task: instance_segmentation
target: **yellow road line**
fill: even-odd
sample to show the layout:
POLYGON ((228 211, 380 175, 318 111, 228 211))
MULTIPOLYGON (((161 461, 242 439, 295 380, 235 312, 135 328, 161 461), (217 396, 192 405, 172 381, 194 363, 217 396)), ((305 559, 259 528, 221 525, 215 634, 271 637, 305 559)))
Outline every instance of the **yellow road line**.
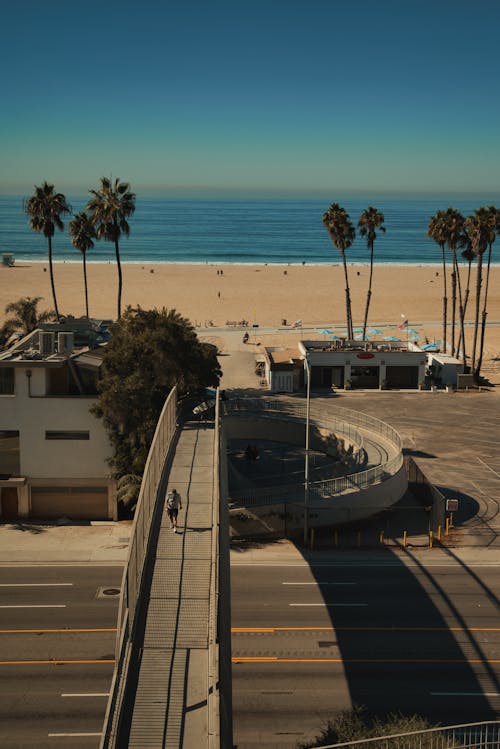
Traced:
POLYGON ((10 660, 0 661, 0 665, 60 665, 83 664, 114 664, 116 659, 76 659, 72 660, 54 659, 48 659, 46 660, 10 660))
POLYGON ((399 659, 381 658, 377 659, 327 658, 290 658, 268 657, 242 657, 232 657, 232 663, 324 663, 347 664, 462 664, 466 663, 473 664, 496 664, 500 663, 500 659, 399 659))
POLYGON ((37 634, 50 633, 93 633, 116 632, 118 628, 115 627, 111 628, 74 628, 52 629, 0 629, 0 634, 22 634, 33 633, 37 634))
POLYGON ((408 627, 235 627, 231 629, 232 634, 251 633, 265 633, 288 632, 305 632, 326 631, 330 632, 343 631, 349 631, 372 632, 376 631, 387 632, 394 632, 401 631, 416 632, 420 631, 425 632, 433 631, 456 632, 500 632, 500 628, 496 627, 419 627, 412 626, 408 627))

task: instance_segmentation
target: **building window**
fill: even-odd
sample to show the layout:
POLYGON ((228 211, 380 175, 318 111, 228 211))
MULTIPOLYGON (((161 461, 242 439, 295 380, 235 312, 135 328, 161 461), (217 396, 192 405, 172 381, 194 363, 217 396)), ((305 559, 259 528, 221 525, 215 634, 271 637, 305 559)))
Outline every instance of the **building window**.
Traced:
POLYGON ((89 431, 45 431, 45 440, 89 440, 89 431))
POLYGON ((7 476, 20 476, 20 446, 19 431, 0 430, 0 475, 7 476))
POLYGON ((0 395, 14 395, 14 367, 9 367, 5 368, 1 367, 0 370, 0 395))

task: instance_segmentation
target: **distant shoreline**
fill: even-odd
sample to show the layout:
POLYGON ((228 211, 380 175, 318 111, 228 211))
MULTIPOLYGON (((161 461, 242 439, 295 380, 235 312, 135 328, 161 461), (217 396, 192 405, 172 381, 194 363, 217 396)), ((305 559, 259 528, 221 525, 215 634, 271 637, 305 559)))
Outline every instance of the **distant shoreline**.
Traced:
MULTIPOLYGON (((146 267, 163 266, 215 267, 273 267, 293 268, 308 267, 320 268, 325 267, 338 267, 342 265, 341 261, 309 262, 241 262, 219 261, 188 261, 144 260, 121 260, 121 266, 142 266, 146 267)), ((442 262, 394 262, 374 261, 374 267, 389 268, 437 268, 442 268, 442 262)), ((48 265, 48 259, 36 259, 17 257, 14 251, 15 265, 24 264, 48 265)), ((72 265, 82 266, 82 260, 81 259, 61 260, 53 259, 53 266, 72 265)), ((99 266, 104 265, 112 265, 116 263, 116 259, 100 260, 92 260, 87 257, 87 267, 91 265, 99 266)), ((369 268, 369 262, 348 261, 348 268, 369 268)), ((491 267, 500 267, 500 261, 495 262, 492 260, 491 267)), ((468 269, 467 263, 462 262, 460 268, 468 269)), ((447 266, 451 260, 451 255, 447 260, 447 266)))

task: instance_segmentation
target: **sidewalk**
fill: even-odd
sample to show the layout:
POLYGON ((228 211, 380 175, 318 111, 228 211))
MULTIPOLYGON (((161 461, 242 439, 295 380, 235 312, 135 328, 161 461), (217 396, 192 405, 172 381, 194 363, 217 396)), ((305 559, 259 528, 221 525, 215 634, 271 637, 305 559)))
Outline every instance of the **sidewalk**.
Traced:
POLYGON ((59 526, 56 522, 26 520, 0 525, 0 564, 4 565, 65 563, 124 564, 127 555, 132 521, 101 521, 73 523, 59 526))

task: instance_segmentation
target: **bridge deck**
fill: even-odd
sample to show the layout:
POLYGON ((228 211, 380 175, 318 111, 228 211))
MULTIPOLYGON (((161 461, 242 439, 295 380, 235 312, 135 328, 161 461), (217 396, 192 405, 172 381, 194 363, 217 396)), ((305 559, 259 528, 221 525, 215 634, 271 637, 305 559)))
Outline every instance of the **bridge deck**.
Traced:
POLYGON ((142 657, 139 671, 128 746, 132 749, 188 749, 208 746, 208 714, 207 699, 208 677, 208 634, 212 532, 214 433, 213 422, 189 422, 181 431, 172 464, 167 489, 176 488, 181 495, 182 509, 179 513, 178 532, 174 535, 165 510, 162 517, 157 546, 146 617, 142 657))

